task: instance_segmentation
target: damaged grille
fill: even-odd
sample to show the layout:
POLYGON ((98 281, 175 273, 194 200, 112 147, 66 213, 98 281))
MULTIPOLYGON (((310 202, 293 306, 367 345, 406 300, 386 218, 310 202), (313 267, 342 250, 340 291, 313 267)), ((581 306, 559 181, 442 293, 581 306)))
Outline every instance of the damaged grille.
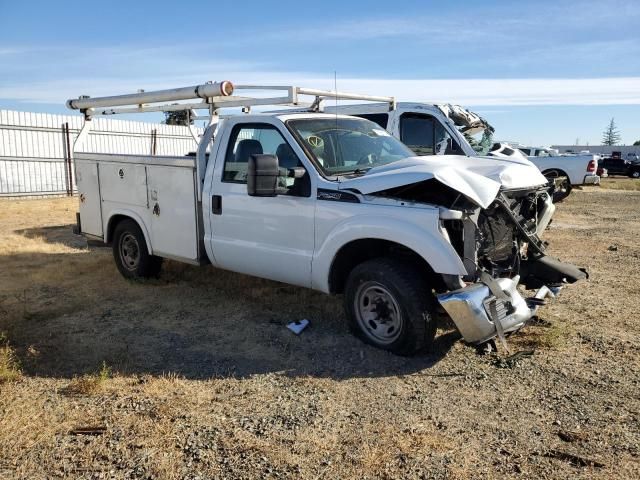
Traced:
POLYGON ((544 246, 535 232, 539 213, 543 203, 542 193, 538 191, 501 193, 490 207, 479 212, 477 223, 476 239, 477 245, 477 261, 479 267, 495 276, 510 276, 518 274, 520 269, 522 247, 526 245, 535 254, 543 254, 544 246))

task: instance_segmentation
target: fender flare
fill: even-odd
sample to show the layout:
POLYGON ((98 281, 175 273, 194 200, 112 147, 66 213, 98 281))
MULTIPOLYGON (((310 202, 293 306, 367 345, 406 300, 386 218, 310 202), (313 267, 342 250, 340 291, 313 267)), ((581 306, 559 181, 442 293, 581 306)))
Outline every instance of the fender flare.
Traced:
MULTIPOLYGON (((329 278, 334 259, 340 250, 349 243, 358 240, 371 239, 384 240, 405 246, 420 255, 431 267, 435 273, 454 275, 467 275, 466 270, 457 252, 443 234, 435 234, 431 231, 415 223, 385 215, 381 216, 366 215, 362 216, 352 217, 338 224, 331 230, 322 243, 315 250, 312 261, 312 288, 330 293, 329 278)), ((437 218, 434 222, 430 222, 436 230, 440 233, 439 222, 437 218)))
POLYGON ((110 231, 110 226, 115 216, 122 216, 130 218, 138 224, 143 234, 149 253, 153 255, 152 243, 151 245, 150 236, 145 223, 140 215, 131 210, 125 209, 115 209, 110 211, 103 227, 105 234, 105 243, 108 243, 113 239, 108 236, 110 231))

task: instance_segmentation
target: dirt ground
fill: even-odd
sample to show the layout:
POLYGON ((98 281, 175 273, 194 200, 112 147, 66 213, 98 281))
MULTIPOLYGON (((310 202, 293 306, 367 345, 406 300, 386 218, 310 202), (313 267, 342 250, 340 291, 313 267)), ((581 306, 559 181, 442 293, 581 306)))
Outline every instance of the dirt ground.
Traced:
POLYGON ((450 325, 441 325, 433 352, 403 359, 366 346, 347 332, 340 298, 227 272, 166 262, 161 279, 138 283, 124 280, 116 271, 109 248, 87 248, 83 239, 72 234, 77 199, 0 201, 0 330, 3 334, 4 382, 0 366, 0 478, 378 478, 640 478, 640 192, 591 189, 575 192, 561 205, 546 236, 552 254, 589 269, 591 280, 565 289, 559 300, 540 309, 539 320, 509 339, 512 351, 535 350, 535 354, 505 361, 506 353, 482 356, 462 341, 450 325), (284 327, 288 322, 303 318, 311 320, 311 326, 297 337, 284 327), (9 358, 13 352, 23 375, 11 379, 19 366, 9 358))

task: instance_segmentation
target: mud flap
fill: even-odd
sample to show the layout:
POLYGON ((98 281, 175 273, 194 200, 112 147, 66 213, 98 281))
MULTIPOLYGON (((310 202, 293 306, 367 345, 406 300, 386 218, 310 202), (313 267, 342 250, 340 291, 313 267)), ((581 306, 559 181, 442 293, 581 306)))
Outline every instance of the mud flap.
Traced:
POLYGON ((555 286, 574 283, 580 280, 584 280, 589 278, 588 271, 584 268, 580 268, 572 264, 566 263, 549 256, 543 256, 533 260, 529 260, 522 263, 520 271, 521 277, 521 283, 528 289, 536 289, 546 285, 555 286))

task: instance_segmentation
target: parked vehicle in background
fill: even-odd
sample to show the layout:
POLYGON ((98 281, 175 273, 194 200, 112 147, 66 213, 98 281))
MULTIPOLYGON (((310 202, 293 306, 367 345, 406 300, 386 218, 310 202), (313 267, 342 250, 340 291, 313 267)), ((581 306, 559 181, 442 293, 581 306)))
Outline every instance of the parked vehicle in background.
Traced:
POLYGON ((614 175, 627 176, 633 178, 640 178, 640 165, 632 163, 627 160, 620 158, 614 158, 612 157, 601 160, 600 165, 608 170, 609 175, 614 175))
MULTIPOLYGON (((111 244, 116 265, 124 277, 135 278, 158 275, 163 257, 198 265, 206 263, 225 269, 344 296, 345 311, 351 328, 367 343, 400 354, 412 354, 433 342, 439 305, 447 312, 468 343, 479 344, 523 327, 550 289, 588 277, 585 271, 547 256, 540 237, 555 210, 547 191, 546 179, 528 162, 460 156, 423 158, 416 155, 378 124, 362 118, 317 112, 323 98, 385 101, 389 112, 397 107, 393 97, 373 97, 293 87, 269 87, 279 95, 271 98, 232 95, 233 85, 224 83, 103 98, 69 100, 68 107, 82 110, 87 120, 73 148, 80 201, 78 231, 111 244), (94 115, 168 110, 207 108, 210 121, 198 143, 197 156, 111 155, 81 152, 94 115), (218 116, 225 106, 248 110, 256 104, 299 105, 302 95, 316 97, 306 111, 218 116), (540 288, 533 299, 527 301, 516 288, 521 281, 526 288, 540 288), (157 103, 202 99, 199 103, 156 105, 157 103)), ((420 145, 435 150, 457 147, 435 134, 431 142, 420 145)), ((243 86, 236 89, 264 91, 267 87, 243 86)), ((424 124, 409 123, 409 131, 422 129, 424 124)))
POLYGON ((394 110, 389 110, 388 105, 379 103, 347 105, 335 107, 327 105, 323 110, 328 113, 336 113, 355 116, 367 119, 376 123, 413 150, 418 156, 443 155, 462 155, 472 157, 478 156, 478 151, 472 147, 467 138, 486 129, 494 130, 487 122, 476 114, 457 105, 443 104, 430 104, 410 102, 398 102, 394 110))
POLYGON ((597 171, 597 175, 602 178, 607 178, 608 176, 608 170, 605 168, 599 165, 597 171))
POLYGON ((626 160, 634 164, 636 164, 640 163, 640 157, 635 153, 631 152, 627 154, 627 156, 626 160))
POLYGON ((488 155, 504 157, 523 155, 539 168, 552 185, 554 202, 560 202, 570 194, 574 186, 589 185, 596 185, 600 183, 600 178, 597 174, 598 163, 600 156, 593 154, 576 154, 560 155, 557 150, 544 147, 533 147, 523 146, 516 143, 497 142, 492 148, 488 155))

